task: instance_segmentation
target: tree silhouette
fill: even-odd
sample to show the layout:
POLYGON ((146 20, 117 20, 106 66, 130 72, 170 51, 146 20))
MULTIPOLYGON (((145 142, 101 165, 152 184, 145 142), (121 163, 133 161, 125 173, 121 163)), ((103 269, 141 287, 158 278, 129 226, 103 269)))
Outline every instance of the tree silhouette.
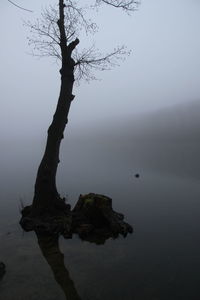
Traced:
MULTIPOLYGON (((69 219, 70 206, 65 203, 65 199, 61 198, 57 190, 56 183, 56 174, 59 162, 59 157, 60 145, 63 138, 66 125, 68 122, 68 116, 71 104, 74 98, 73 91, 74 82, 82 79, 89 80, 94 79, 93 70, 105 70, 116 65, 119 59, 122 59, 127 52, 124 46, 117 47, 110 53, 103 55, 92 45, 88 49, 78 50, 80 41, 78 37, 82 31, 86 34, 94 33, 96 29, 96 24, 86 18, 86 10, 96 8, 103 4, 111 5, 117 8, 121 8, 127 11, 131 11, 135 9, 136 1, 102 0, 97 0, 94 5, 85 7, 80 7, 78 1, 65 0, 58 0, 58 6, 53 6, 43 11, 41 19, 39 19, 33 24, 27 21, 26 25, 30 28, 32 34, 28 42, 34 46, 34 55, 54 57, 61 62, 61 67, 60 71, 61 77, 61 81, 60 92, 55 113, 51 124, 48 131, 46 146, 43 157, 38 169, 35 185, 34 196, 32 205, 24 208, 22 212, 23 217, 21 221, 22 226, 26 229, 30 227, 30 219, 27 227, 27 216, 29 216, 33 223, 33 219, 54 217, 60 215, 64 212, 68 217, 68 221, 65 220, 65 227, 71 227, 69 219)), ((95 200, 95 203, 100 202, 95 200)), ((111 203, 109 203, 111 210, 111 203)))

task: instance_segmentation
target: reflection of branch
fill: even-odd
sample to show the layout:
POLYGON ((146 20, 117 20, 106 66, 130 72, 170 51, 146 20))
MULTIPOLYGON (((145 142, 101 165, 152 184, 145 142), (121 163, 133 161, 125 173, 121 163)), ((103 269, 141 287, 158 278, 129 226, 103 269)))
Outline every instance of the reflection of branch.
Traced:
POLYGON ((38 233, 37 233, 38 243, 42 253, 53 272, 55 279, 59 285, 60 285, 64 293, 67 300, 81 300, 81 299, 78 294, 74 285, 74 283, 70 277, 69 273, 64 264, 64 256, 61 252, 59 248, 58 235, 42 235, 38 233))
POLYGON ((30 12, 34 12, 33 11, 22 7, 14 3, 13 1, 9 0, 7 1, 9 2, 18 8, 19 8, 26 11, 30 12))

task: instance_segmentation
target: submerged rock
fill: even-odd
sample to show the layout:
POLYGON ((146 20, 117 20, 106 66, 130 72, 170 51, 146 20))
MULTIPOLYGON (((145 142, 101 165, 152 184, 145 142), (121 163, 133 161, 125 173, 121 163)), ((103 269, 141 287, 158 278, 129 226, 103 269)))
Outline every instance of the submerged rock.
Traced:
POLYGON ((39 233, 58 234, 58 233, 64 236, 64 238, 72 238, 72 234, 78 234, 81 239, 99 244, 103 244, 109 238, 117 238, 120 234, 125 237, 126 237, 128 233, 133 233, 133 228, 128 223, 124 222, 124 216, 120 213, 115 212, 112 207, 112 199, 104 195, 91 193, 82 196, 81 194, 73 210, 71 210, 70 206, 66 204, 66 209, 61 211, 57 210, 54 213, 45 211, 45 214, 35 217, 31 217, 31 206, 24 208, 22 212, 22 217, 20 223, 22 227, 25 231, 29 231, 33 230, 39 233))

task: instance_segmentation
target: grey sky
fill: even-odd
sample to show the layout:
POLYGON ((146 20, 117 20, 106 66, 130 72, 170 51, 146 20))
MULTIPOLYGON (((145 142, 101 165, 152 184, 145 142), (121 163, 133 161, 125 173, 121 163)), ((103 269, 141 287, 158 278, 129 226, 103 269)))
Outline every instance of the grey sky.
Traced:
MULTIPOLYGON (((200 37, 199 33, 200 23, 200 1, 174 0, 143 0, 138 10, 130 17, 120 11, 107 7, 101 9, 96 19, 100 28, 96 38, 96 42, 98 47, 108 51, 119 44, 126 44, 128 48, 133 50, 131 56, 120 66, 111 71, 96 74, 102 80, 89 83, 82 83, 80 87, 75 87, 74 93, 76 96, 70 114, 70 120, 73 126, 80 130, 89 126, 94 127, 106 119, 117 120, 127 118, 181 102, 185 102, 198 99, 200 94, 200 37)), ((0 59, 1 71, 1 80, 0 84, 1 96, 0 123, 0 136, 14 137, 35 136, 44 134, 53 114, 59 91, 59 67, 49 58, 39 60, 26 54, 31 51, 27 45, 26 37, 28 33, 22 24, 22 19, 36 18, 40 12, 41 4, 55 3, 55 1, 33 1, 17 0, 18 4, 34 10, 33 14, 18 10, 5 0, 1 0, 0 5, 1 16, 0 21, 1 51, 0 59)))

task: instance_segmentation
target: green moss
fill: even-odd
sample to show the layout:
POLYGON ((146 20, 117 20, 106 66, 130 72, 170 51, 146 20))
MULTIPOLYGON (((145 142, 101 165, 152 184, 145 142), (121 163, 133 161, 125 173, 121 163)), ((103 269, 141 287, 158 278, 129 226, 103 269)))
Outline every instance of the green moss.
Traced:
POLYGON ((97 205, 98 206, 107 206, 111 203, 110 202, 111 199, 103 195, 99 194, 89 193, 90 194, 82 195, 83 202, 84 204, 82 205, 87 206, 87 205, 91 206, 94 205, 95 202, 97 205))
POLYGON ((94 199, 92 198, 86 198, 84 201, 84 205, 92 205, 94 203, 94 199))

